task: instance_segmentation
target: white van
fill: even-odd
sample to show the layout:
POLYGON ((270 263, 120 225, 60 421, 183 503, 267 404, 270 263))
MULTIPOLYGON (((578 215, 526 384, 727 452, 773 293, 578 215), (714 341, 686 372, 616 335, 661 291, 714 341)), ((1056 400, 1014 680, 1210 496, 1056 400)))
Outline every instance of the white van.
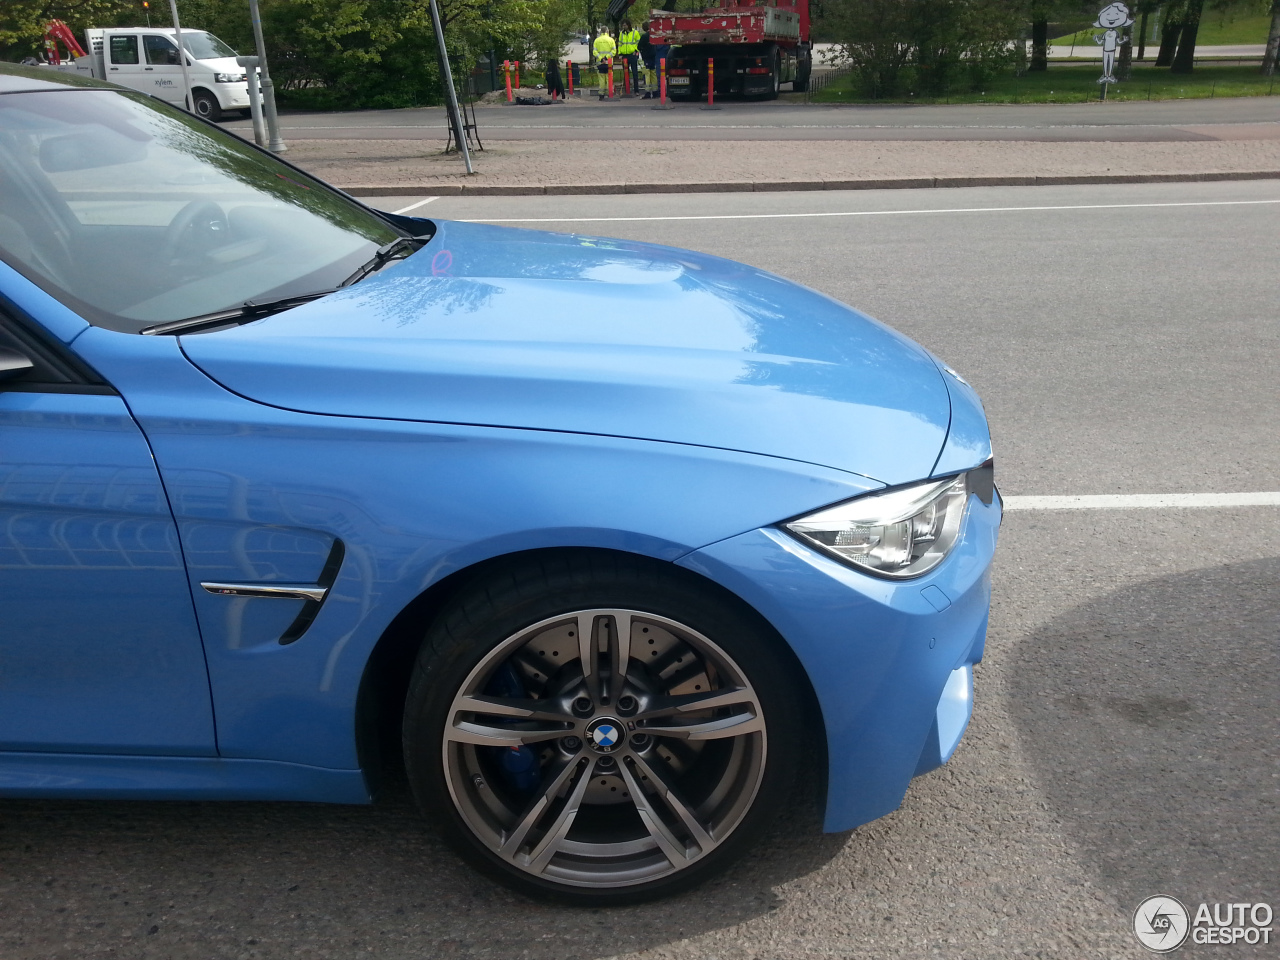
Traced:
MULTIPOLYGON (((185 106, 182 69, 178 56, 175 30, 170 27, 129 27, 125 28, 90 28, 85 31, 87 56, 58 68, 72 72, 84 73, 153 95, 179 106, 185 106)), ((183 28, 182 39, 188 54, 188 73, 192 90, 192 110, 201 117, 216 121, 229 111, 248 111, 249 101, 245 70, 236 61, 236 52, 215 36, 205 31, 183 28)))

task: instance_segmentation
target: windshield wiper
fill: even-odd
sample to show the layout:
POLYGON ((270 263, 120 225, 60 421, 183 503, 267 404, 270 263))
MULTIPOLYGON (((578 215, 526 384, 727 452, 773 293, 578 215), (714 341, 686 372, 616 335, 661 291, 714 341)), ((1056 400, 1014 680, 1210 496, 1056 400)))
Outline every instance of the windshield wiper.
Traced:
POLYGON ((138 331, 143 335, 163 335, 187 332, 209 326, 236 325, 252 322, 265 317, 320 298, 333 293, 333 288, 259 303, 249 300, 240 306, 207 314, 154 325, 138 331))
POLYGON ((400 237, 378 248, 373 257, 359 268, 340 284, 340 287, 346 287, 358 282, 367 276, 379 270, 393 260, 406 258, 416 252, 429 241, 430 237, 400 237))

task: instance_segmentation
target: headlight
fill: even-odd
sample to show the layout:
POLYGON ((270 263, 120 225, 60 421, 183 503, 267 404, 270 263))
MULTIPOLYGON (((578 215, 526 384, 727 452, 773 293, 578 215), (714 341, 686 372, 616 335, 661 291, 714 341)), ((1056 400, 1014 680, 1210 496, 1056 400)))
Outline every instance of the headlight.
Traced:
POLYGON ((215 73, 215 82, 220 83, 229 83, 238 82, 246 80, 247 74, 215 73))
POLYGON ((939 565, 958 541, 970 492, 989 505, 993 500, 993 463, 989 461, 976 469, 958 476, 924 482, 879 493, 865 495, 782 524, 785 529, 807 544, 867 573, 886 578, 903 579, 918 577, 939 565))

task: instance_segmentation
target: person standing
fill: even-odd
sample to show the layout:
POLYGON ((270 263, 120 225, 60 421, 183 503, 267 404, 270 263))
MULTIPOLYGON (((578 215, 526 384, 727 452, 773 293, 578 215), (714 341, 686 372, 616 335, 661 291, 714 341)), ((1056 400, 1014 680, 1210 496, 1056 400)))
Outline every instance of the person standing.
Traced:
POLYGON ((655 73, 655 81, 653 98, 656 98, 660 96, 662 78, 661 73, 664 68, 664 63, 669 57, 671 48, 669 44, 651 43, 653 62, 655 73))
POLYGON ((651 41, 649 32, 650 24, 646 21, 642 26, 638 46, 638 53, 644 69, 646 91, 643 99, 649 99, 655 96, 654 92, 657 88, 657 83, 655 71, 656 66, 653 54, 654 49, 651 41))
POLYGON ((607 75, 611 70, 611 62, 617 51, 617 46, 610 34, 607 26, 601 26, 593 46, 593 54, 597 61, 597 70, 602 76, 603 83, 601 88, 600 99, 604 100, 607 95, 607 75))
POLYGON ((623 20, 618 39, 618 55, 624 62, 631 75, 634 88, 637 93, 642 85, 638 70, 639 63, 638 48, 640 37, 640 32, 634 28, 629 20, 623 20))

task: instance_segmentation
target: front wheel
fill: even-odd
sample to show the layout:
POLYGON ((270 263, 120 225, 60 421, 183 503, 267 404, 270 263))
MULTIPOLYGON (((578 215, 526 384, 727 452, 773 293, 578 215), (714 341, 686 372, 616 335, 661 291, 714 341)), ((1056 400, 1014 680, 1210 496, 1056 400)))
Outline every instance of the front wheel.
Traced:
POLYGON ((193 110, 196 115, 209 121, 216 122, 222 119, 222 111, 218 100, 214 95, 205 90, 197 89, 192 93, 193 110))
POLYGON ((493 877, 526 893, 582 904, 634 902, 678 891, 721 871, 752 845, 783 804, 795 771, 801 700, 791 667, 768 628, 728 599, 690 577, 641 559, 588 559, 572 556, 514 567, 460 597, 432 625, 420 651, 406 704, 404 732, 406 766, 416 799, 462 856, 493 877))

